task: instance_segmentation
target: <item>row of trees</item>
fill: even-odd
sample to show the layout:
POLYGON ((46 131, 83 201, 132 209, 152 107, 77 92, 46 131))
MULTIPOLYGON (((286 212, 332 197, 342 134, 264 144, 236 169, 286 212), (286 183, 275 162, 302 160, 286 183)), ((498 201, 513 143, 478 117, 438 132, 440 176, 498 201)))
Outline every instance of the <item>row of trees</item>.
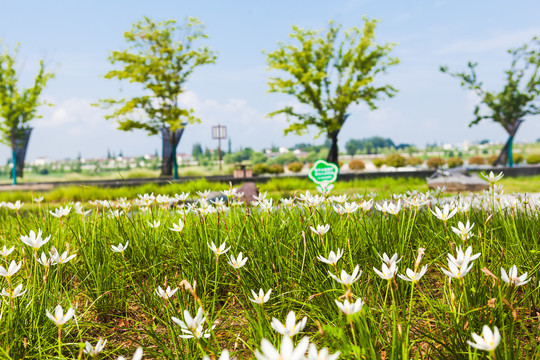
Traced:
MULTIPOLYGON (((289 94, 310 110, 302 112, 293 106, 286 106, 269 114, 270 117, 285 115, 290 123, 283 133, 303 134, 313 127, 319 130, 318 136, 325 135, 330 143, 327 160, 338 164, 338 136, 349 115, 349 106, 363 102, 373 111, 380 100, 392 97, 398 92, 393 86, 374 81, 390 67, 399 63, 398 59, 389 55, 395 44, 378 44, 375 40, 375 29, 377 21, 364 18, 362 30, 356 27, 342 31, 341 26, 331 22, 326 31, 307 30, 294 26, 290 35, 291 43, 279 43, 277 50, 266 53, 268 66, 273 73, 269 80, 270 92, 289 94)), ((109 79, 125 80, 139 85, 142 89, 142 95, 130 98, 100 100, 98 105, 111 110, 107 118, 116 121, 120 130, 127 131, 141 129, 152 135, 161 134, 163 141, 163 159, 162 174, 177 176, 176 149, 186 125, 201 122, 192 109, 182 107, 178 101, 190 76, 198 66, 215 63, 217 55, 207 47, 198 44, 207 37, 202 24, 196 18, 189 18, 183 26, 178 26, 174 20, 156 22, 146 17, 123 35, 129 47, 122 51, 113 51, 108 59, 115 68, 104 76, 109 79)), ((539 114, 536 98, 540 90, 540 43, 536 38, 530 43, 510 52, 513 58, 510 69, 506 71, 506 84, 501 92, 487 92, 476 76, 476 64, 469 63, 469 71, 449 74, 461 80, 461 84, 479 95, 482 101, 476 108, 471 126, 487 118, 501 124, 511 137, 501 153, 499 163, 512 163, 512 139, 525 116, 539 114)), ((0 109, 2 141, 12 148, 14 166, 17 162, 17 150, 29 135, 28 122, 35 117, 41 91, 53 74, 44 72, 43 61, 33 87, 25 90, 18 90, 16 73, 13 67, 14 58, 5 49, 0 58, 0 109)), ((370 146, 367 142, 347 145, 347 152, 370 146)), ((441 67, 442 72, 448 72, 447 67, 441 67)))

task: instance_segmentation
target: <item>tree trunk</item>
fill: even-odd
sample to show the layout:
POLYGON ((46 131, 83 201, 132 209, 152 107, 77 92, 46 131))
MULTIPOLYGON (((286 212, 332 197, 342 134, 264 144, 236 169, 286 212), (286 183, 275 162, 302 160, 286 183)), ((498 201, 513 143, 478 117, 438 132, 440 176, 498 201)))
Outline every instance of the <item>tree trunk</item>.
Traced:
POLYGON ((184 128, 177 130, 173 132, 168 128, 163 127, 162 130, 162 168, 161 176, 174 176, 174 179, 178 179, 178 170, 176 156, 177 158, 177 148, 181 137, 183 133, 184 128))
POLYGON ((338 166, 338 142, 337 144, 338 136, 338 132, 333 132, 328 134, 329 141, 330 139, 331 141, 331 145, 329 153, 327 158, 327 162, 332 163, 333 163, 338 166))
POLYGON ((12 183, 13 185, 17 185, 17 161, 16 152, 14 148, 12 151, 12 177, 13 181, 12 183))
POLYGON ((513 139, 517 131, 523 120, 518 120, 513 127, 509 129, 505 128, 509 134, 509 137, 505 145, 502 149, 497 159, 493 165, 497 165, 513 167, 514 163, 513 162, 513 153, 512 155, 513 147, 513 139))

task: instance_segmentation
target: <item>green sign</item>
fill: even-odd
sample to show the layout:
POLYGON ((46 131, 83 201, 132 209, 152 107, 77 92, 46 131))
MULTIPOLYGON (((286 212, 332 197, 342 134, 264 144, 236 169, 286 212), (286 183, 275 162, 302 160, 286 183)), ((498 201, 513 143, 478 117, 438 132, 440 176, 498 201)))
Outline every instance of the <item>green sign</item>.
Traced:
POLYGON ((313 181, 316 185, 326 186, 336 181, 338 176, 339 170, 338 166, 332 163, 329 163, 323 160, 317 160, 313 166, 310 170, 308 174, 309 179, 313 181))

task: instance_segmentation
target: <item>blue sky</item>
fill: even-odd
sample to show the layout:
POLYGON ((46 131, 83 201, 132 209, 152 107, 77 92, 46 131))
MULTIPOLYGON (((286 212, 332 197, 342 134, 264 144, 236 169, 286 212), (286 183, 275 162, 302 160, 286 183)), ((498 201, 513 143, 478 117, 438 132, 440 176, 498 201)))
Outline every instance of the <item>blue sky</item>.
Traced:
MULTIPOLYGON (((266 62, 263 50, 273 51, 279 42, 287 42, 292 25, 313 29, 325 29, 331 19, 346 27, 363 26, 362 16, 381 20, 376 29, 376 41, 397 43, 392 54, 402 61, 379 80, 395 86, 400 92, 393 98, 379 102, 379 110, 371 111, 364 105, 356 105, 350 108, 351 115, 340 134, 340 147, 350 138, 360 138, 378 135, 392 138, 395 142, 412 143, 423 146, 427 143, 474 141, 482 139, 505 140, 505 133, 500 126, 486 121, 472 128, 468 127, 477 98, 460 87, 458 81, 438 71, 440 65, 448 65, 451 70, 463 70, 469 60, 479 62, 479 77, 489 89, 501 89, 505 69, 511 61, 506 49, 518 47, 540 33, 540 3, 536 1, 291 1, 72 1, 23 1, 2 1, 0 16, 0 38, 12 49, 15 43, 20 42, 18 63, 23 85, 29 85, 41 58, 56 75, 43 92, 44 97, 56 106, 40 109, 43 118, 36 119, 28 153, 28 159, 44 156, 55 159, 77 156, 79 152, 85 157, 105 156, 108 149, 117 153, 122 150, 125 155, 141 155, 161 148, 160 138, 137 131, 126 133, 116 130, 113 122, 104 120, 105 110, 89 106, 99 99, 139 93, 135 87, 104 79, 103 75, 112 68, 107 58, 111 51, 126 47, 122 34, 144 16, 159 20, 175 19, 181 23, 186 16, 198 17, 205 25, 209 38, 206 44, 218 53, 216 64, 198 68, 186 86, 188 91, 182 102, 193 107, 203 123, 187 127, 178 151, 190 153, 194 143, 199 142, 208 147, 218 145, 211 138, 210 127, 219 123, 227 126, 234 150, 241 146, 259 149, 273 145, 289 146, 301 142, 323 142, 323 137, 313 141, 316 130, 303 137, 281 135, 287 124, 284 119, 267 119, 266 114, 296 101, 293 97, 268 93, 266 62)), ((516 141, 533 141, 540 137, 540 122, 538 118, 527 119, 518 133, 516 141)), ((9 157, 8 146, 0 146, 0 161, 9 157)))

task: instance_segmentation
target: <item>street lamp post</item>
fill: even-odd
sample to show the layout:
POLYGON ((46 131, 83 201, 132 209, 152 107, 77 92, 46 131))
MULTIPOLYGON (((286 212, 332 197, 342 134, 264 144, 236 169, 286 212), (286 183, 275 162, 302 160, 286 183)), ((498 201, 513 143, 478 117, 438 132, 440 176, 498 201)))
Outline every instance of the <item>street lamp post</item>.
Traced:
POLYGON ((221 172, 222 168, 222 159, 221 144, 221 140, 227 138, 227 133, 226 126, 224 126, 217 124, 219 125, 213 126, 212 127, 212 138, 218 140, 218 144, 219 164, 219 169, 221 172))

